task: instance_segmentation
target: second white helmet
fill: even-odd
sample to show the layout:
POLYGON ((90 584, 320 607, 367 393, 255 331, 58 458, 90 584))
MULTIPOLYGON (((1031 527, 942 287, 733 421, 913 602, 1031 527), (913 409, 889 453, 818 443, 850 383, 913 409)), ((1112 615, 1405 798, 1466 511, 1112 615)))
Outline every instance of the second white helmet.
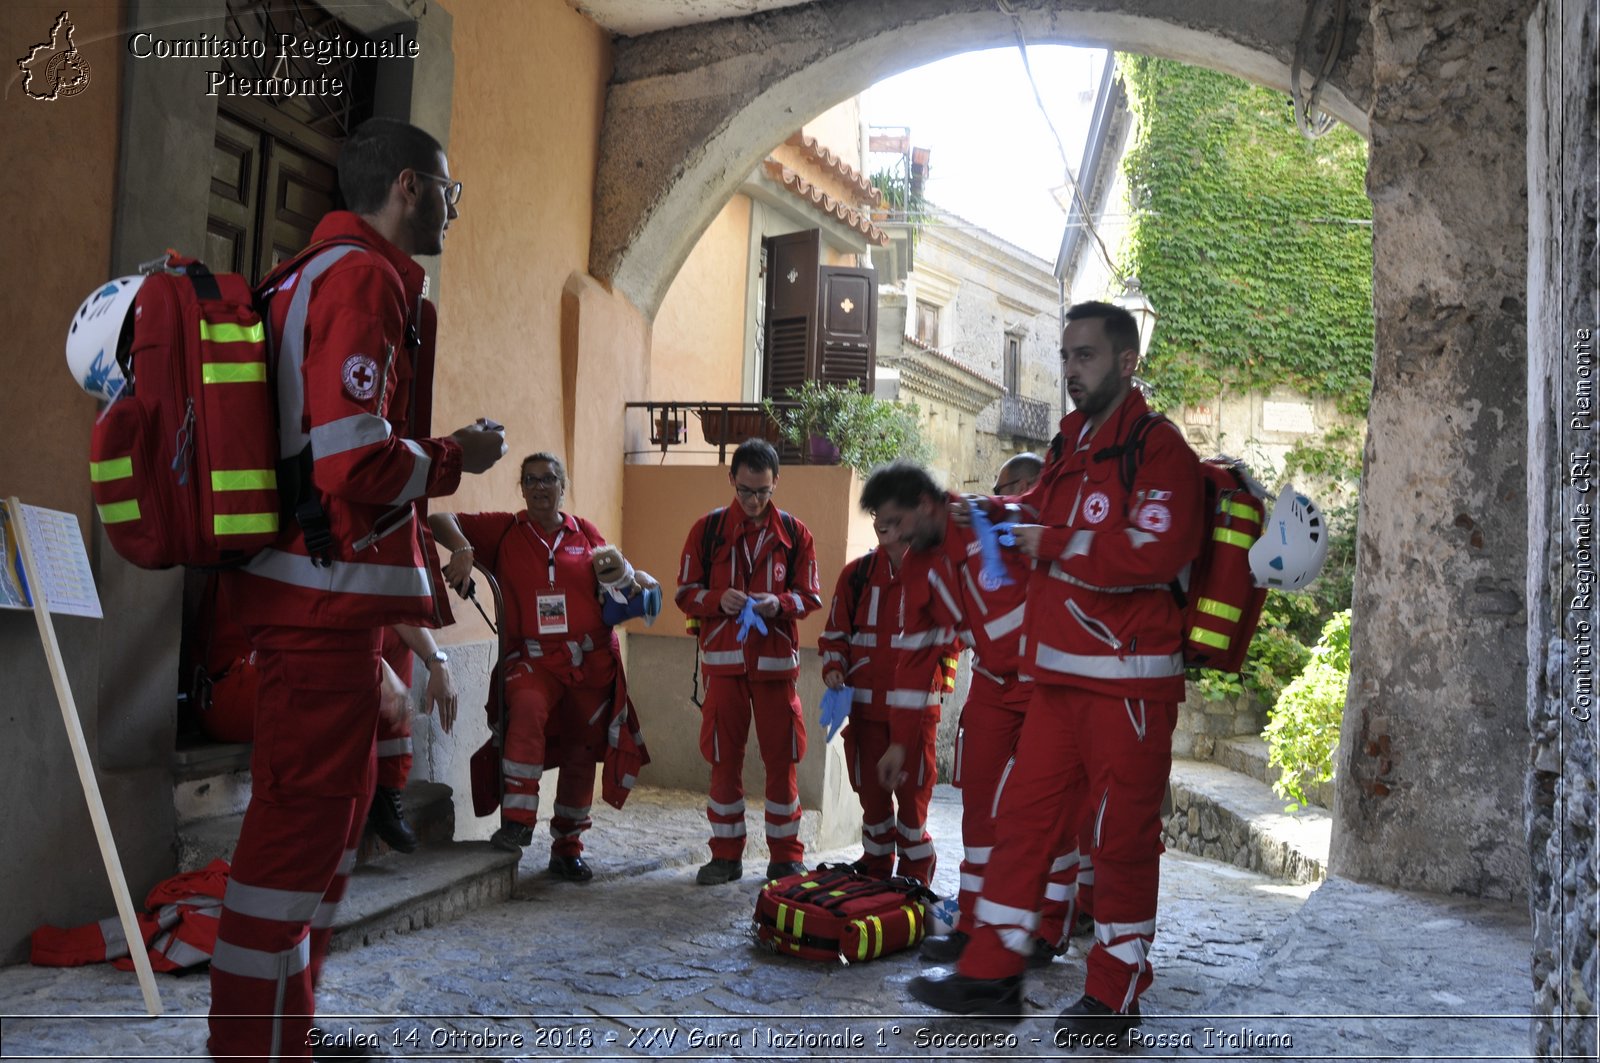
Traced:
POLYGON ((69 369, 80 386, 91 395, 110 402, 125 386, 125 369, 117 357, 125 324, 131 320, 135 297, 145 278, 143 274, 118 278, 98 287, 83 301, 71 321, 66 342, 66 355, 69 369))
POLYGON ((1249 562, 1256 585, 1286 591, 1299 590, 1314 580, 1325 563, 1329 546, 1329 533, 1319 508, 1307 497, 1298 493, 1292 485, 1286 485, 1281 491, 1260 537, 1249 550, 1249 562))

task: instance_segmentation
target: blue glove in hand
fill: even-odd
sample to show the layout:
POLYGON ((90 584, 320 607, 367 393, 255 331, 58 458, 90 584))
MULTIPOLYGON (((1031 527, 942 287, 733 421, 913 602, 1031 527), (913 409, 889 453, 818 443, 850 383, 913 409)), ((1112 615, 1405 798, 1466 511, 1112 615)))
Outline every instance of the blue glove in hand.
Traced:
POLYGON ((984 589, 992 591, 1012 584, 1000 554, 1001 546, 1015 546, 1015 536, 1010 532, 1014 522, 991 523, 981 503, 974 501, 969 504, 972 526, 979 542, 981 559, 980 583, 984 589))
POLYGON ((647 626, 652 625, 662 609, 662 592, 658 585, 643 588, 639 595, 643 600, 643 612, 647 626))
POLYGON ((756 604, 754 599, 747 599, 738 616, 739 629, 737 635, 737 640, 742 643, 746 640, 749 630, 753 627, 762 635, 768 634, 768 628, 763 617, 756 612, 756 604))
POLYGON ((831 741, 843 726, 850 714, 853 702, 853 689, 847 685, 838 689, 825 689, 821 701, 820 723, 826 730, 826 741, 831 741))

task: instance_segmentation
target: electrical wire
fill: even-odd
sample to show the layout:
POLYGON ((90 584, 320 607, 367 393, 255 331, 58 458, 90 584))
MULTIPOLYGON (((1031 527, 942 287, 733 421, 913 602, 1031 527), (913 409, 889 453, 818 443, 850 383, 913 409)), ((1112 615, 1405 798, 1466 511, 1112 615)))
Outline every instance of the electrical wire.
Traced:
POLYGON ((1305 55, 1310 46, 1312 22, 1319 0, 1306 0, 1306 5, 1291 67, 1290 85, 1297 127, 1303 136, 1311 140, 1318 139, 1332 130, 1337 123, 1333 117, 1319 110, 1318 105, 1320 97, 1343 46, 1348 0, 1336 0, 1332 35, 1308 94, 1302 90, 1301 77, 1305 55))

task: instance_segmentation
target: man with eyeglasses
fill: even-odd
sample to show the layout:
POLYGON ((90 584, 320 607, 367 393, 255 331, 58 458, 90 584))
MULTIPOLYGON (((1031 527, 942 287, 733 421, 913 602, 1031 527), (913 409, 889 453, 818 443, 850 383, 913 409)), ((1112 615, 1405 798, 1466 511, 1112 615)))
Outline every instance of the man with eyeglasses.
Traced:
POLYGON ((706 687, 699 747, 712 768, 706 814, 711 825, 710 860, 697 873, 698 884, 715 885, 742 878, 746 826, 742 770, 752 717, 765 770, 765 833, 769 850, 768 879, 803 872, 796 766, 806 751, 806 733, 796 686, 799 669, 796 621, 822 605, 812 537, 802 522, 771 504, 780 469, 777 451, 765 440, 751 439, 738 447, 731 458, 729 477, 735 503, 703 516, 691 529, 683 550, 676 601, 697 634, 706 687), (758 616, 741 618, 748 606, 758 616), (757 618, 766 628, 765 634, 752 622, 757 618))
POLYGON ((460 193, 438 141, 404 122, 375 118, 352 131, 337 160, 340 188, 349 209, 328 213, 312 233, 321 250, 277 286, 268 315, 279 391, 280 441, 285 458, 308 452, 317 505, 284 522, 280 538, 242 568, 222 573, 223 601, 248 631, 262 675, 252 754, 252 794, 236 848, 211 965, 210 1051, 218 1058, 307 1059, 330 1052, 325 1039, 311 1030, 315 985, 355 858, 375 780, 375 738, 380 715, 380 636, 390 624, 435 628, 450 620, 432 544, 424 529, 427 499, 455 493, 463 473, 483 473, 506 453, 503 428, 483 418, 447 436, 429 437, 435 312, 423 295, 425 273, 414 257, 439 254, 460 193))

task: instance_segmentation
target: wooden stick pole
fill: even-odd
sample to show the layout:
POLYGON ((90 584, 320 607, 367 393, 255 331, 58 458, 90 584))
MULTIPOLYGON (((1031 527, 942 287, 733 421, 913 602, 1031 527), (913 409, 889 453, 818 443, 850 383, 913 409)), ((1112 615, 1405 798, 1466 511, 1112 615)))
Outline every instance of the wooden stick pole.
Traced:
POLYGON ((153 1017, 163 1014, 161 1002, 91 761, 49 611, 44 583, 27 535, 20 501, 13 496, 7 502, 13 532, 17 539, 39 629, 71 749, 130 953, 148 1014, 153 1017))

